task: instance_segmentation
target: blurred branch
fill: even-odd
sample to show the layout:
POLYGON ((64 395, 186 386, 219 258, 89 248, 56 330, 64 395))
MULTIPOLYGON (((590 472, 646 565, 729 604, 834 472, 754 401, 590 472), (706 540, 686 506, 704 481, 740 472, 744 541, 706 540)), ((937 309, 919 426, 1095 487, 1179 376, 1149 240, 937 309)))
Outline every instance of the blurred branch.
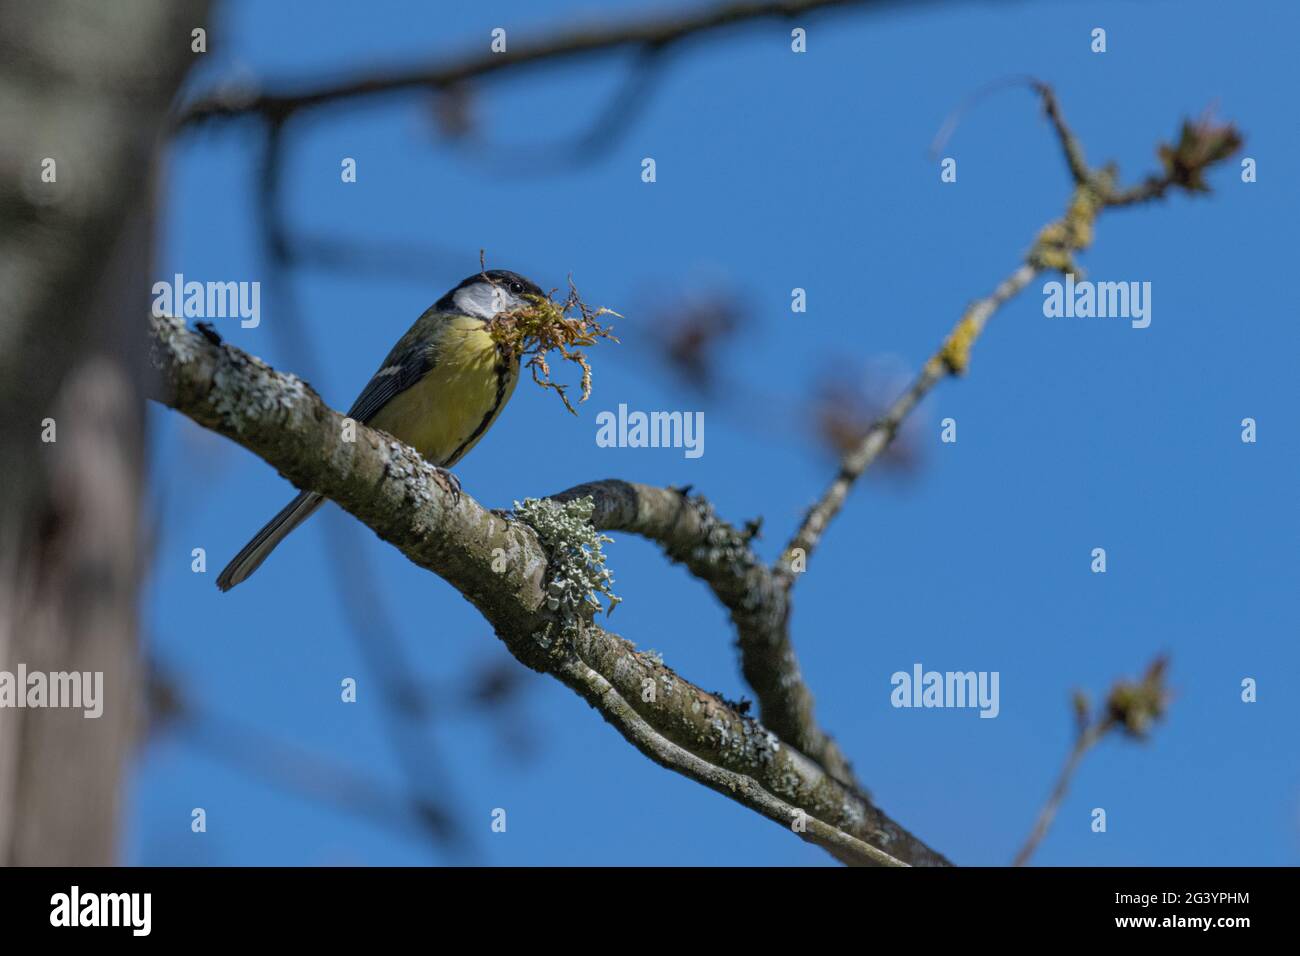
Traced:
POLYGON ((449 93, 451 104, 443 115, 452 119, 445 126, 456 131, 453 139, 472 146, 476 168, 489 168, 508 173, 570 171, 593 162, 616 145, 653 101, 652 90, 656 80, 662 75, 665 60, 662 47, 646 46, 640 49, 623 77, 593 118, 581 131, 560 137, 550 142, 488 142, 467 135, 472 128, 466 96, 449 93))
POLYGON ((437 843, 455 844, 460 831, 452 815, 437 803, 410 799, 372 781, 370 776, 291 744, 270 737, 245 724, 195 707, 174 680, 153 667, 146 686, 152 734, 172 733, 215 758, 253 778, 302 798, 317 801, 407 835, 432 836, 437 843))
MULTIPOLYGON (((193 702, 179 681, 154 660, 148 669, 145 692, 150 740, 172 734, 247 776, 304 799, 317 801, 395 831, 429 840, 439 849, 462 850, 465 839, 463 828, 448 807, 452 800, 435 800, 418 790, 403 794, 373 781, 369 775, 285 741, 271 737, 255 727, 215 713, 193 702)), ((519 690, 518 666, 508 657, 509 672, 494 661, 473 678, 470 691, 452 702, 453 708, 443 706, 451 693, 425 700, 426 687, 411 688, 420 698, 413 703, 422 716, 437 702, 443 715, 466 715, 493 710, 519 690)))
POLYGON ((580 25, 537 40, 512 41, 505 52, 472 51, 443 63, 361 75, 345 80, 289 92, 243 94, 227 92, 201 99, 183 110, 175 123, 180 129, 213 120, 253 115, 282 120, 297 112, 355 99, 412 90, 453 90, 467 82, 500 72, 543 63, 575 59, 613 50, 626 49, 655 53, 717 30, 764 19, 791 18, 831 8, 853 6, 884 6, 897 0, 738 0, 704 9, 606 25, 580 25))
MULTIPOLYGON (((884 412, 887 404, 885 393, 892 394, 898 383, 891 374, 887 383, 879 367, 864 374, 860 369, 851 374, 849 366, 837 361, 829 364, 815 378, 814 399, 807 411, 812 417, 820 444, 837 459, 856 447, 884 412)), ((881 465, 888 467, 897 474, 913 473, 919 468, 922 452, 917 433, 919 420, 914 417, 902 424, 902 431, 882 454, 881 465)))
POLYGON ((1080 691, 1074 695, 1074 706, 1078 729, 1075 742, 1055 786, 1041 811, 1029 836, 1013 861, 1013 866, 1021 866, 1026 863, 1047 833, 1083 757, 1111 731, 1119 729, 1132 738, 1143 739, 1153 722, 1163 716, 1168 704, 1169 694, 1164 681, 1168 660, 1159 656, 1148 668, 1139 682, 1119 681, 1112 689, 1103 708, 1095 715, 1090 716, 1087 700, 1080 691))
POLYGON ((429 284, 430 276, 440 271, 449 277, 460 272, 451 268, 451 263, 463 263, 464 256, 428 245, 403 239, 332 237, 296 233, 285 235, 286 264, 302 270, 311 269, 335 273, 375 274, 406 278, 425 286, 429 284))
MULTIPOLYGON (((718 287, 663 298, 661 290, 655 289, 660 302, 652 313, 648 311, 643 334, 645 338, 636 351, 653 355, 688 387, 713 399, 730 396, 741 382, 720 382, 718 375, 719 358, 736 347, 741 335, 754 332, 752 311, 743 304, 745 296, 742 289, 718 287)), ((764 400, 762 417, 765 422, 771 418, 768 406, 778 403, 764 400)), ((664 282, 660 286, 672 288, 672 284, 664 282)))
MULTIPOLYGON (((343 608, 348 632, 378 686, 383 728, 405 779, 412 812, 425 823, 425 834, 435 844, 455 851, 464 850, 468 838, 444 806, 450 786, 447 774, 438 770, 436 752, 411 679, 412 670, 391 615, 387 612, 366 556, 355 546, 356 525, 334 522, 334 515, 326 515, 325 530, 334 542, 327 550, 327 561, 340 586, 333 590, 343 608)), ((318 365, 312 337, 307 333, 293 286, 292 269, 300 252, 291 241, 282 202, 286 126, 277 120, 269 125, 262 152, 258 180, 259 195, 257 224, 266 259, 265 282, 278 320, 271 327, 280 347, 293 358, 296 366, 315 379, 318 365)))
POLYGON ((173 730, 188 743, 245 774, 295 796, 317 802, 399 832, 408 838, 433 839, 440 845, 451 845, 461 840, 460 825, 444 805, 411 798, 373 781, 371 774, 358 771, 242 725, 209 714, 202 717, 177 721, 173 730))
POLYGON ((847 863, 945 865, 947 861, 808 758, 730 704, 692 684, 618 636, 588 623, 560 640, 547 638, 562 621, 548 606, 547 572, 551 558, 530 526, 485 510, 409 447, 367 427, 357 427, 355 441, 343 442, 343 416, 330 410, 300 378, 276 372, 248 354, 187 329, 179 319, 151 317, 152 360, 162 376, 160 399, 201 425, 226 436, 266 460, 299 487, 310 488, 334 500, 413 561, 452 584, 482 613, 514 656, 528 666, 558 678, 585 699, 633 745, 654 760, 787 827, 806 814, 808 826, 794 831, 847 863))
POLYGON ((441 769, 429 725, 431 717, 421 703, 421 690, 366 554, 357 547, 358 527, 335 514, 326 515, 326 532, 331 541, 327 561, 337 582, 334 592, 341 604, 353 641, 378 686, 382 723, 406 783, 407 797, 418 818, 429 824, 425 833, 456 851, 467 848, 469 837, 448 807, 452 805, 450 774, 441 769))

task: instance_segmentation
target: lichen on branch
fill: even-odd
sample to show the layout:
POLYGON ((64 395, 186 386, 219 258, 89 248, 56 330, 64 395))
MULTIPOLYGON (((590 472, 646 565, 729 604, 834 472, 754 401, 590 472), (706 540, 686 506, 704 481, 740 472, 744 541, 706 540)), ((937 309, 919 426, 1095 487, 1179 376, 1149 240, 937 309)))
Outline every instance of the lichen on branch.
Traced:
MULTIPOLYGON (((584 623, 603 609, 609 615, 621 600, 612 589, 614 578, 606 563, 603 545, 614 540, 596 530, 591 521, 595 506, 591 496, 561 503, 546 499, 527 498, 522 502, 515 501, 514 515, 535 530, 549 558, 545 588, 547 609, 559 617, 562 634, 571 635, 584 623)), ((546 647, 551 647, 553 628, 549 626, 544 633, 535 637, 546 647)))

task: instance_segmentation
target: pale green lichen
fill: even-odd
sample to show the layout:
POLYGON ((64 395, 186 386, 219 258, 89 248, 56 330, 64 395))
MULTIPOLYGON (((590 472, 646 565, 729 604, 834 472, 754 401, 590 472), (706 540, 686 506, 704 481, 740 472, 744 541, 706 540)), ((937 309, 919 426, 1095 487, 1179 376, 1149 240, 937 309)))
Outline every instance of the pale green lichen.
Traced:
POLYGON ((183 319, 168 315, 152 316, 155 336, 150 349, 150 358, 152 366, 160 371, 165 370, 171 362, 183 365, 190 363, 198 357, 199 351, 196 345, 196 336, 189 332, 183 319))
MULTIPOLYGON (((216 351, 208 399, 213 412, 224 426, 242 434, 251 426, 261 427, 282 419, 282 413, 292 413, 301 406, 308 393, 306 383, 292 374, 278 373, 260 360, 221 344, 217 339, 209 347, 216 351)), ((164 315, 151 317, 154 339, 150 352, 151 364, 160 371, 182 370, 200 360, 205 348, 202 337, 189 329, 182 318, 164 315)))
POLYGON ((240 434, 251 425, 262 427, 282 419, 283 413, 292 413, 301 407, 308 394, 306 383, 292 373, 279 373, 257 358, 220 345, 217 365, 213 373, 213 393, 211 399, 213 410, 223 422, 240 434))
MULTIPOLYGON (((562 504, 548 499, 529 498, 514 504, 514 515, 535 530, 549 557, 548 573, 545 584, 547 609, 557 616, 564 634, 574 634, 582 623, 603 609, 602 598, 608 602, 607 615, 621 600, 612 589, 614 579, 603 552, 603 544, 614 540, 596 531, 591 522, 595 504, 589 496, 562 504)), ((553 646, 555 637, 549 624, 545 630, 533 636, 545 649, 553 646)))
POLYGON ((387 480, 399 486, 402 499, 416 509, 423 509, 435 499, 430 489, 437 484, 450 492, 445 475, 410 447, 401 442, 393 440, 386 443, 387 454, 385 464, 385 475, 387 480))

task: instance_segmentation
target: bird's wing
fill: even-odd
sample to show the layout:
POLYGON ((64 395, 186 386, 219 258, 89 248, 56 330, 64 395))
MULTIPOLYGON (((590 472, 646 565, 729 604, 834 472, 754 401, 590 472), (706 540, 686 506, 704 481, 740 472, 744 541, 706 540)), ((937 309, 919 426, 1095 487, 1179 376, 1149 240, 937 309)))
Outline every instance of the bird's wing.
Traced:
POLYGON ((372 378, 355 401, 348 413, 348 417, 367 424, 393 398, 419 381, 432 368, 432 356, 427 342, 421 341, 413 329, 390 353, 383 366, 372 378))

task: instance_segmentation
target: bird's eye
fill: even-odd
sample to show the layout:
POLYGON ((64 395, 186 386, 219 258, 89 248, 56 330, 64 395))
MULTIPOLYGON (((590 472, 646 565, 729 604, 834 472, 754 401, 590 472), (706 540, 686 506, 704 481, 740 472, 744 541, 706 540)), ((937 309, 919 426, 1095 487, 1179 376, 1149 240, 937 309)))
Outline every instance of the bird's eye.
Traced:
POLYGON ((512 293, 517 294, 522 294, 523 290, 522 284, 516 281, 512 281, 510 284, 510 289, 512 293))

